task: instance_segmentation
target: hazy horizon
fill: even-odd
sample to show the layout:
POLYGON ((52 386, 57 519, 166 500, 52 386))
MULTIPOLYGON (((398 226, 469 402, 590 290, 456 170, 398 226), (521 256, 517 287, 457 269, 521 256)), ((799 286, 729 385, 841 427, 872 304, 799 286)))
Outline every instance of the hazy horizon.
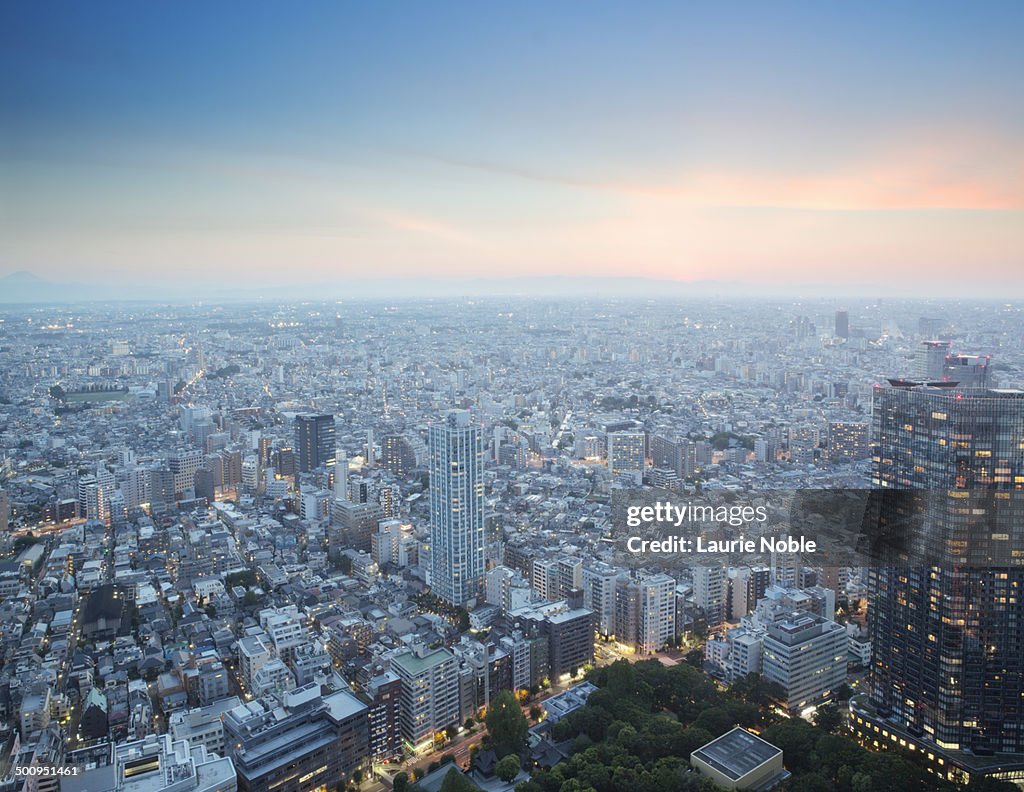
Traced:
POLYGON ((882 300, 920 304, 982 303, 1007 304, 1021 295, 1008 292, 998 295, 961 288, 954 293, 927 292, 913 288, 875 287, 869 284, 847 284, 841 288, 828 284, 779 284, 769 287, 724 281, 688 282, 624 277, 549 276, 497 278, 367 278, 317 282, 202 284, 187 282, 174 284, 125 282, 106 283, 47 280, 22 270, 0 277, 0 305, 37 305, 93 302, 196 303, 260 303, 275 304, 397 301, 483 299, 537 299, 595 301, 731 302, 828 303, 838 308, 882 300))
MULTIPOLYGON (((456 4, 254 6, 246 4, 98 5, 51 7, 24 3, 5 6, 0 91, 5 120, 0 146, 0 278, 23 271, 55 283, 122 294, 356 289, 391 279, 397 295, 418 286, 563 278, 643 280, 650 290, 764 294, 1014 298, 1024 295, 1024 115, 1010 97, 1024 95, 1024 53, 1018 41, 1024 6, 1014 3, 926 6, 786 4, 704 9, 669 3, 491 7, 456 4)), ((0 301, 18 301, 16 284, 7 280, 0 301)))

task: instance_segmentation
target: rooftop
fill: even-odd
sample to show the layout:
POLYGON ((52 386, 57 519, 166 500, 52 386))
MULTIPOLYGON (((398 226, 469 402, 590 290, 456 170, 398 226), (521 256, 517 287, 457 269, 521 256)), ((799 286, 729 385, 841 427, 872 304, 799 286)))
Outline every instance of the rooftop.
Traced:
POLYGON ((324 697, 323 700, 327 705, 330 716, 336 721, 340 721, 353 716, 366 709, 365 705, 357 699, 355 695, 345 690, 340 690, 336 692, 324 697))
POLYGON ((691 753, 691 758, 699 759, 733 780, 737 780, 747 775, 768 761, 781 754, 781 750, 743 728, 737 727, 691 753))
POLYGON ((417 675, 453 657, 452 653, 448 649, 439 648, 420 657, 416 652, 410 652, 396 656, 391 660, 409 675, 417 675))

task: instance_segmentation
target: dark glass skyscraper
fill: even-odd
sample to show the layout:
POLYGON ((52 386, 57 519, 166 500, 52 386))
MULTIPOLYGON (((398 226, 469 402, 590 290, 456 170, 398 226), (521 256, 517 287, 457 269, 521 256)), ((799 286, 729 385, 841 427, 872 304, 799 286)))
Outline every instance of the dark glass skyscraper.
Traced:
POLYGON ((321 465, 330 466, 336 462, 334 415, 328 414, 300 414, 295 417, 296 449, 296 465, 298 472, 308 472, 315 469, 321 465))
POLYGON ((1024 482, 1024 390, 961 390, 921 385, 876 388, 873 407, 873 478, 876 487, 922 491, 916 499, 920 517, 919 530, 914 531, 912 558, 925 558, 924 565, 872 568, 869 579, 869 620, 872 642, 871 701, 880 714, 899 722, 911 734, 950 751, 1024 753, 1024 525, 1020 507, 1024 482))
POLYGON ((835 334, 836 338, 849 339, 849 314, 846 309, 836 310, 835 319, 835 334))

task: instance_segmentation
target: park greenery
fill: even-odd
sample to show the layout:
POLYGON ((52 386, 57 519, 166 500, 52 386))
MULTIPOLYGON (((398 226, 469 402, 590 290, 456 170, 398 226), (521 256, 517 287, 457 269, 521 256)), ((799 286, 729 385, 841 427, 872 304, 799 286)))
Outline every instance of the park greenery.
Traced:
MULTIPOLYGON (((949 791, 959 788, 930 774, 914 753, 870 752, 842 732, 845 722, 839 709, 826 706, 813 724, 798 718, 785 718, 773 704, 781 691, 755 674, 739 680, 726 690, 720 690, 709 677, 686 663, 668 667, 652 660, 630 664, 624 660, 589 672, 588 678, 598 686, 585 706, 567 715, 551 728, 555 741, 571 741, 572 757, 549 769, 535 768, 531 779, 516 785, 516 792, 680 792, 713 790, 718 787, 689 768, 690 753, 738 725, 758 731, 764 739, 783 750, 784 765, 793 774, 783 788, 787 792, 882 792, 899 788, 902 792, 949 791)), ((1015 787, 1004 782, 973 783, 969 789, 1011 792, 1015 787)))

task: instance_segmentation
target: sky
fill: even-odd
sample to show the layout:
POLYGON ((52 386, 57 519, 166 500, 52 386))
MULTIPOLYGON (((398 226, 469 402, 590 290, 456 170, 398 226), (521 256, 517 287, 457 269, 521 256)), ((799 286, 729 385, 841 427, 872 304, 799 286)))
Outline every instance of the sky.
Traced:
POLYGON ((1024 292, 1024 3, 686 3, 520 2, 516 3, 30 2, 0 3, 0 276, 20 270, 57 281, 215 285, 342 282, 370 278, 463 280, 528 276, 642 277, 687 282, 714 281, 754 290, 765 286, 916 290, 927 296, 980 290, 997 296, 1024 292))

